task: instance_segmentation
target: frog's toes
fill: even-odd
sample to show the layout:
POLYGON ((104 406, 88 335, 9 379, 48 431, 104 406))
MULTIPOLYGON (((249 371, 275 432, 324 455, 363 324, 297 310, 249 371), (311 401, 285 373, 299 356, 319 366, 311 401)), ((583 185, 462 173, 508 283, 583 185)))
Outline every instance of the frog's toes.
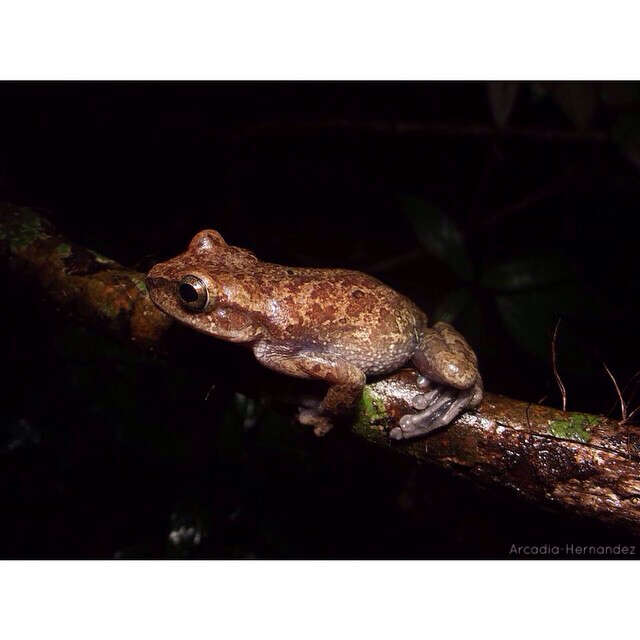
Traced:
POLYGON ((426 409, 428 402, 425 394, 417 394, 412 398, 410 403, 413 408, 420 411, 426 409))
POLYGON ((426 393, 422 393, 414 395, 410 401, 411 407, 419 411, 427 409, 437 398, 442 392, 442 388, 437 387, 426 393))
POLYGON ((479 405, 483 398, 483 381, 479 375, 476 383, 473 388, 473 392, 470 400, 468 406, 469 408, 473 408, 479 405))
POLYGON ((392 439, 403 439, 412 438, 417 436, 426 434, 437 428, 435 424, 438 414, 436 414, 429 408, 414 414, 408 414, 401 417, 398 422, 398 426, 392 429, 389 434, 392 439))
MULTIPOLYGON (((433 396, 433 391, 423 396, 432 396, 427 407, 414 414, 408 414, 401 417, 396 427, 390 431, 390 437, 394 439, 404 439, 426 434, 449 424, 462 412, 479 404, 482 397, 482 387, 480 382, 469 389, 459 391, 449 388, 438 390, 438 395, 433 396)), ((419 409, 418 405, 424 402, 415 402, 415 397, 412 401, 412 406, 419 409)))
POLYGON ((457 396, 452 403, 448 406, 444 412, 440 413, 431 425, 431 429, 436 429, 447 425, 455 419, 459 415, 466 410, 475 406, 480 402, 482 396, 477 385, 469 389, 458 392, 457 396))
POLYGON ((321 437, 325 435, 333 428, 333 424, 326 416, 322 415, 313 409, 305 408, 300 408, 298 412, 298 421, 302 424, 312 426, 315 435, 321 437))
POLYGON ((401 439, 413 437, 419 433, 414 433, 418 423, 412 419, 421 414, 408 414, 401 417, 398 423, 399 426, 395 427, 389 432, 389 436, 393 439, 399 440, 401 439))
POLYGON ((326 420, 319 424, 316 424, 313 428, 314 435, 318 437, 322 437, 326 435, 333 428, 333 424, 326 420))

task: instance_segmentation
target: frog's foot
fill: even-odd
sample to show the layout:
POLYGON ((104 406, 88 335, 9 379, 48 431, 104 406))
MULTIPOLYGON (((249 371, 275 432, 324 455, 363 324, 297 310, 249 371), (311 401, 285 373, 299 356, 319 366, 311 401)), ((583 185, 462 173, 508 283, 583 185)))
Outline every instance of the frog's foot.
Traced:
POLYGON ((313 408, 300 407, 298 413, 297 419, 301 424, 313 426, 314 434, 319 437, 326 435, 333 427, 332 422, 324 415, 323 415, 313 408))
POLYGON ((398 425, 390 431, 390 437, 394 439, 404 439, 423 435, 447 425, 466 409, 477 406, 482 398, 482 387, 480 382, 469 389, 459 391, 455 389, 446 387, 436 388, 425 394, 419 394, 413 398, 411 403, 414 408, 419 409, 418 413, 405 415, 400 418, 398 425))

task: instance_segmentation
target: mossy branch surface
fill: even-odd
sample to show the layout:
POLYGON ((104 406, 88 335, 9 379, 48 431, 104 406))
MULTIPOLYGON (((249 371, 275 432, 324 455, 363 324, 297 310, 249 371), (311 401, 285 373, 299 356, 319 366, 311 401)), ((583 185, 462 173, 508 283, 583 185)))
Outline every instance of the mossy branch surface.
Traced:
MULTIPOLYGON (((523 499, 569 511, 640 532, 640 429, 632 425, 621 426, 614 420, 588 414, 567 412, 488 393, 478 409, 463 414, 448 427, 425 438, 398 442, 390 440, 387 433, 401 415, 412 411, 409 402, 416 392, 416 371, 404 369, 367 384, 352 426, 353 432, 374 445, 387 449, 390 455, 405 455, 409 461, 439 465, 481 483, 510 489, 523 499)), ((144 274, 126 268, 94 251, 77 245, 56 232, 46 219, 31 209, 4 204, 0 208, 0 252, 9 268, 35 283, 44 297, 53 302, 50 308, 69 314, 74 320, 139 343, 153 345, 161 341, 171 321, 151 304, 144 283, 144 274)))
POLYGON ((39 287, 55 309, 71 316, 77 321, 101 328, 107 333, 145 343, 156 343, 171 323, 170 319, 156 308, 149 298, 142 273, 128 269, 92 250, 76 244, 57 233, 47 219, 28 207, 0 204, 0 256, 4 257, 8 267, 39 287))

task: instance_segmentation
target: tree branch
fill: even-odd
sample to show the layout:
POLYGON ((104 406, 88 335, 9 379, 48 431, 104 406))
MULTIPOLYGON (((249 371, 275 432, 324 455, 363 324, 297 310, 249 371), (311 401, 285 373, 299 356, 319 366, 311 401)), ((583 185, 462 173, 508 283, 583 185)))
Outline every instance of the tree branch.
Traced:
POLYGON ((144 281, 144 274, 128 269, 90 249, 77 245, 56 232, 49 221, 32 209, 0 203, 0 255, 6 259, 10 268, 36 283, 47 297, 56 304, 56 308, 79 321, 98 327, 110 334, 147 344, 158 341, 172 321, 156 308, 149 299, 144 281))
MULTIPOLYGON (((615 422, 601 416, 562 411, 487 393, 481 407, 462 415, 450 426, 423 439, 396 442, 389 439, 387 433, 401 415, 411 411, 410 400, 416 392, 416 371, 404 369, 366 385, 352 431, 370 443, 407 456, 409 460, 434 464, 488 485, 506 487, 525 499, 640 531, 640 428, 615 422)), ((161 340, 171 321, 151 304, 144 283, 144 274, 127 269, 89 249, 73 244, 57 233, 43 217, 28 208, 0 204, 0 254, 6 258, 8 266, 34 282, 59 310, 72 315, 79 322, 89 323, 109 333, 151 346, 161 340)))

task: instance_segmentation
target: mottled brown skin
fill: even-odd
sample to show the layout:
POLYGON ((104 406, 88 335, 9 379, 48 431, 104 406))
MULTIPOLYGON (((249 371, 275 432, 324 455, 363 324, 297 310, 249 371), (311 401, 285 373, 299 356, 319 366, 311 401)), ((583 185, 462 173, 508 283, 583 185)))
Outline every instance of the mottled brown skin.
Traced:
POLYGON ((151 299, 164 312, 199 331, 225 340, 249 344, 259 362, 272 369, 295 377, 319 379, 329 382, 329 390, 317 407, 300 409, 299 421, 312 426, 320 436, 330 429, 334 418, 353 409, 362 392, 367 376, 388 373, 412 361, 421 374, 418 386, 427 393, 417 393, 414 406, 421 411, 403 417, 390 435, 398 439, 422 434, 449 423, 462 411, 479 403, 482 397, 482 384, 475 355, 462 336, 449 325, 440 323, 428 328, 426 315, 408 299, 374 278, 359 272, 340 269, 316 269, 289 267, 259 261, 250 251, 227 245, 216 230, 203 230, 194 237, 185 253, 152 267, 146 280, 151 299))

